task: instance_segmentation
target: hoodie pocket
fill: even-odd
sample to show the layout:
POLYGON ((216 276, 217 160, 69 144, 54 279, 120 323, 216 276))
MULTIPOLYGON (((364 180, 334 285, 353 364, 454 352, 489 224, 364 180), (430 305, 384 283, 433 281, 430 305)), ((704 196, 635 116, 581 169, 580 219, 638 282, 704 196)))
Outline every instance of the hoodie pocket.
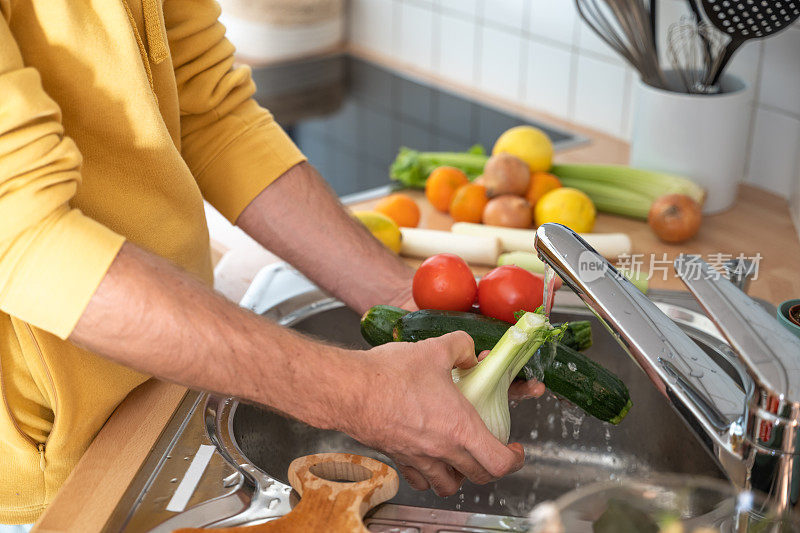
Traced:
MULTIPOLYGON (((33 450, 39 455, 39 466, 43 472, 46 468, 46 448, 47 440, 44 442, 38 442, 22 429, 14 413, 8 400, 6 383, 4 380, 4 374, 2 364, 0 364, 0 398, 13 428, 17 432, 21 439, 30 445, 33 450)), ((52 428, 55 427, 57 414, 58 400, 52 376, 43 356, 40 345, 32 329, 28 324, 24 324, 24 327, 17 329, 19 333, 21 329, 29 337, 35 353, 46 377, 52 399, 53 421, 50 432, 52 435, 52 428)))

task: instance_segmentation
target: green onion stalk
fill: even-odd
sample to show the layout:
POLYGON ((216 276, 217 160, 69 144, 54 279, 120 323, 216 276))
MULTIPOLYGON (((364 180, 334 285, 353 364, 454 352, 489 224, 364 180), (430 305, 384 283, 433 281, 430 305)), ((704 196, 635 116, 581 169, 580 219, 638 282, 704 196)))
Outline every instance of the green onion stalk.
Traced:
POLYGON ((564 327, 553 328, 541 310, 536 312, 527 312, 515 324, 508 329, 488 355, 474 367, 466 370, 457 369, 453 371, 453 378, 462 394, 471 402, 492 434, 506 444, 510 435, 510 415, 508 401, 508 389, 512 381, 543 343, 559 338, 564 327))

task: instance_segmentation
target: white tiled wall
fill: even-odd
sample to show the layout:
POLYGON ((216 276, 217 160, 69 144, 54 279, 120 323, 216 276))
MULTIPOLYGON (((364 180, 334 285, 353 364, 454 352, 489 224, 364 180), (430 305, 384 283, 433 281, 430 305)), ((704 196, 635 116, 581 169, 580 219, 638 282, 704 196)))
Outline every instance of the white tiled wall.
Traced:
MULTIPOLYGON (((350 0, 349 38, 354 44, 451 79, 461 84, 474 84, 487 93, 582 124, 624 139, 630 136, 632 94, 637 78, 633 70, 587 27, 579 17, 572 0, 350 0)), ((800 222, 800 42, 800 22, 769 40, 747 44, 739 50, 730 70, 754 85, 754 99, 746 177, 748 182, 780 194, 791 200, 796 221, 800 222)), ((685 0, 663 0, 660 4, 661 36, 667 35, 667 24, 687 12, 685 0)))

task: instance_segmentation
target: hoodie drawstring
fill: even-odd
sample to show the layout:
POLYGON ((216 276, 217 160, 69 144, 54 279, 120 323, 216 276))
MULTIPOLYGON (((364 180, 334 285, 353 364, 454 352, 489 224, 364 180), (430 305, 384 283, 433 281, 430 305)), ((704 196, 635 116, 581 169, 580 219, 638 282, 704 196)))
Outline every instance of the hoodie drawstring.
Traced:
POLYGON ((146 46, 139 33, 134 16, 128 4, 128 0, 121 0, 123 4, 135 37, 151 88, 155 97, 155 90, 150 61, 157 64, 167 58, 167 47, 162 30, 159 0, 142 0, 146 46))
POLYGON ((159 0, 142 0, 145 34, 150 59, 155 65, 160 63, 167 58, 167 46, 164 37, 161 8, 159 0))

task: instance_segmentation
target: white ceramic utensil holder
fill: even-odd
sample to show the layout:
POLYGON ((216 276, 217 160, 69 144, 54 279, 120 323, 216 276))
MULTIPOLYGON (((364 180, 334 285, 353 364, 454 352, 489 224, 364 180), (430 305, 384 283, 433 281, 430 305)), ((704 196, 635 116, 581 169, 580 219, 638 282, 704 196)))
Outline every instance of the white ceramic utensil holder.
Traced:
MULTIPOLYGON (((738 185, 743 176, 751 111, 751 89, 743 80, 727 74, 722 80, 720 93, 712 95, 687 94, 654 88, 638 81, 635 93, 634 119, 631 146, 631 165, 635 167, 678 174, 688 177, 706 189, 707 194, 703 208, 703 214, 718 213, 730 207, 735 202, 738 185)), ((671 73, 667 73, 668 80, 676 81, 671 73)))

